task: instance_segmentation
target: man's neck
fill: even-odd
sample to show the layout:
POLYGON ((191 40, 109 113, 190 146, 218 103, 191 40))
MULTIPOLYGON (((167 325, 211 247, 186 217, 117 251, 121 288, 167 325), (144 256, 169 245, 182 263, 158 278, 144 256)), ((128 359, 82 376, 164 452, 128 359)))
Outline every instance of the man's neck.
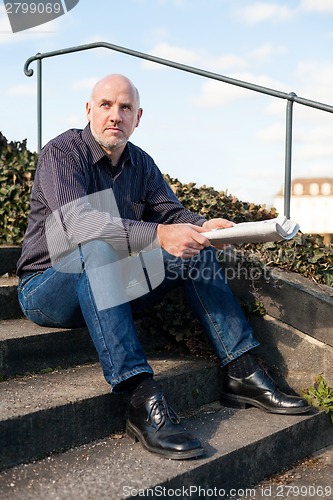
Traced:
POLYGON ((126 146, 125 144, 123 147, 115 149, 116 150, 111 150, 102 146, 101 146, 104 151, 107 155, 111 162, 112 166, 116 167, 122 154, 126 146))

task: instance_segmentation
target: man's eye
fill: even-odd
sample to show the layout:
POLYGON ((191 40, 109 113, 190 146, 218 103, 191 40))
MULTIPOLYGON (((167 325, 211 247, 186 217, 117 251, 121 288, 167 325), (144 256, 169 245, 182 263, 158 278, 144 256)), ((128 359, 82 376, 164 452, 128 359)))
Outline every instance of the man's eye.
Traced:
POLYGON ((105 108, 109 108, 110 106, 110 104, 105 102, 104 103, 103 102, 101 106, 105 108))

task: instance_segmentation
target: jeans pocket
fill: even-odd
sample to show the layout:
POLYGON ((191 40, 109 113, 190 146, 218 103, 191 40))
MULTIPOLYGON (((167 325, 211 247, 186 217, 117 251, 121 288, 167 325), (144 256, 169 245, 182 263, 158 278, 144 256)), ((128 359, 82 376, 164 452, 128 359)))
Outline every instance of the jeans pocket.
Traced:
POLYGON ((40 271, 38 272, 34 272, 27 274, 20 278, 19 279, 18 287, 18 291, 24 293, 31 282, 31 280, 37 276, 38 276, 43 273, 40 271))
POLYGON ((34 323, 40 326, 49 327, 59 328, 63 326, 62 325, 55 321, 40 310, 38 309, 23 309, 21 304, 21 307, 26 317, 32 321, 34 323))

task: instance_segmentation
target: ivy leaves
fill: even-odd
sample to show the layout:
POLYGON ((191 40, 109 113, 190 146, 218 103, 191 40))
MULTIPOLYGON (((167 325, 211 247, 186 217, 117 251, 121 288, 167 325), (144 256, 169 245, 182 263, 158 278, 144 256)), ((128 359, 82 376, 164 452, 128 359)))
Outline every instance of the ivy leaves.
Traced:
POLYGON ((333 424, 333 389, 328 386, 326 381, 322 375, 319 375, 316 379, 314 385, 302 391, 304 397, 308 402, 310 404, 319 411, 323 411, 330 414, 331 421, 333 424))
POLYGON ((29 152, 26 146, 26 139, 22 142, 12 142, 8 143, 6 139, 0 132, 0 244, 21 244, 25 233, 29 208, 29 202, 33 178, 37 163, 37 154, 29 152))

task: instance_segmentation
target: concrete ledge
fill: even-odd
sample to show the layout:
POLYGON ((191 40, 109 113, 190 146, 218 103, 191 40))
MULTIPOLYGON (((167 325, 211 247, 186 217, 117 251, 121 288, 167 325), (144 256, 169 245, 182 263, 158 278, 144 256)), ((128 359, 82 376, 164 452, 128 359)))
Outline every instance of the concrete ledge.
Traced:
POLYGON ((17 262, 20 257, 21 253, 21 246, 14 246, 0 245, 0 276, 1 276, 7 273, 11 275, 15 274, 17 262))
POLYGON ((265 280, 262 276, 257 280, 252 281, 244 279, 243 275, 237 275, 237 267, 233 266, 233 273, 227 272, 227 276, 232 276, 229 283, 235 294, 242 300, 258 300, 262 302, 268 314, 290 325, 308 335, 328 345, 333 347, 333 288, 323 285, 319 285, 295 273, 288 272, 275 268, 270 269, 265 280))
POLYGON ((251 322, 254 329, 256 338, 260 341, 261 345, 257 351, 280 378, 280 386, 285 381, 292 387, 299 392, 313 384, 316 377, 320 374, 324 376, 329 385, 333 386, 333 348, 318 340, 268 315, 258 318, 253 318, 251 322))
POLYGON ((18 300, 17 295, 17 278, 0 278, 0 320, 14 318, 18 318, 23 316, 18 300))

